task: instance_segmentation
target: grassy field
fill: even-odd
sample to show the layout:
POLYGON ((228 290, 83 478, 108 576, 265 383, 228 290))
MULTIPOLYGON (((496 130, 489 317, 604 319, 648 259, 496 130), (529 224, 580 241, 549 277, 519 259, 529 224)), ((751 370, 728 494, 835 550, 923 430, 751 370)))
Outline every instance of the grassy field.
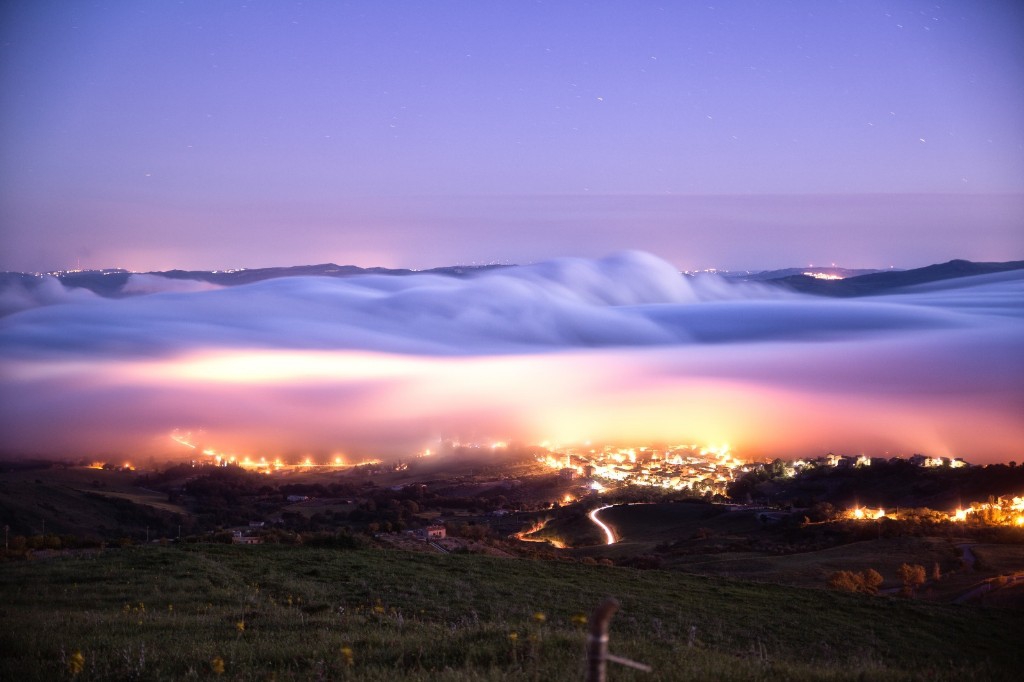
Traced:
POLYGON ((136 485, 137 474, 129 471, 109 471, 77 467, 60 468, 55 467, 44 470, 17 470, 0 472, 0 506, 14 534, 41 534, 44 529, 50 533, 80 533, 95 532, 99 529, 119 529, 129 534, 133 531, 144 531, 147 523, 125 516, 116 502, 122 500, 154 509, 163 513, 187 516, 188 512, 183 507, 168 503, 166 494, 141 488, 136 485))
POLYGON ((278 546, 185 545, 137 547, 0 564, 0 680, 180 679, 537 680, 583 679, 584 632, 579 620, 607 594, 619 598, 623 607, 612 623, 611 652, 654 665, 652 675, 611 666, 609 680, 913 680, 1016 679, 1024 662, 1018 612, 854 595, 686 574, 566 563, 379 550, 342 551, 278 546))
POLYGON ((691 571, 738 578, 755 579, 766 576, 773 582, 804 586, 824 586, 832 573, 839 570, 861 571, 872 568, 880 572, 886 579, 886 587, 898 587, 897 570, 902 563, 921 564, 930 571, 935 562, 948 572, 959 565, 960 553, 950 541, 933 538, 901 537, 851 543, 817 551, 775 556, 753 553, 730 552, 717 555, 701 554, 676 558, 667 565, 691 571))

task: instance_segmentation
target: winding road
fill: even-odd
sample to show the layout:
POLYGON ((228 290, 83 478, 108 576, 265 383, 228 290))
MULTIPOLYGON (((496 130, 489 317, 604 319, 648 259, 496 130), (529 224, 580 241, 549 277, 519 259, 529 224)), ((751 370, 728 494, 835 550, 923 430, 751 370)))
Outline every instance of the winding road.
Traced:
POLYGON ((611 528, 597 517, 597 513, 614 505, 606 505, 593 510, 588 515, 592 522, 601 528, 605 535, 607 545, 615 544, 616 540, 614 533, 611 528))

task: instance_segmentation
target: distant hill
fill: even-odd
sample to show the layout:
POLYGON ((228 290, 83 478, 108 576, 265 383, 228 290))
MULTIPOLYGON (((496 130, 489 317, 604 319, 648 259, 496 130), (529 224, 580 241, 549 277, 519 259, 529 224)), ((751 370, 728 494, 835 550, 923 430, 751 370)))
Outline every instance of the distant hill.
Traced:
MULTIPOLYGON (((849 269, 836 267, 791 268, 758 272, 722 272, 721 276, 734 281, 756 281, 804 293, 835 297, 852 297, 879 294, 912 285, 976 275, 1024 269, 1024 261, 993 263, 978 263, 965 260, 953 260, 948 262, 910 270, 849 269), (824 279, 827 275, 838 279, 824 279)), ((311 276, 344 278, 362 275, 405 276, 417 274, 430 274, 452 277, 467 277, 478 273, 517 266, 499 264, 438 267, 426 270, 395 269, 326 263, 324 264, 249 269, 202 271, 175 270, 134 273, 120 269, 57 272, 52 274, 66 287, 87 289, 102 296, 115 297, 126 295, 124 288, 133 274, 144 274, 175 280, 205 282, 221 286, 236 286, 282 277, 311 276)), ((30 290, 39 285, 43 277, 35 274, 0 272, 0 287, 18 284, 30 290)))
POLYGON ((800 274, 762 280, 768 283, 801 292, 824 296, 839 297, 852 297, 883 294, 905 287, 944 280, 1024 269, 1024 261, 1014 261, 997 263, 987 262, 973 262, 965 260, 952 260, 948 262, 905 271, 882 271, 843 279, 829 280, 800 274))
MULTIPOLYGON (((59 272, 52 274, 65 286, 71 288, 83 288, 105 297, 116 297, 124 295, 123 288, 133 274, 153 275, 175 280, 190 280, 210 283, 222 286, 236 286, 277 278, 302 276, 349 277, 360 275, 406 276, 414 274, 431 274, 453 277, 464 277, 480 272, 512 266, 495 264, 489 265, 448 266, 419 271, 378 267, 364 268, 358 266, 327 264, 247 269, 204 271, 175 270, 134 273, 119 269, 59 272)), ((31 290, 40 283, 42 277, 34 274, 3 272, 0 276, 0 286, 18 283, 31 290)))
POLYGON ((819 267, 789 268, 749 273, 725 272, 720 274, 727 279, 736 279, 746 281, 768 281, 803 275, 810 273, 834 276, 842 278, 850 278, 884 271, 877 269, 851 269, 831 266, 833 267, 819 267))

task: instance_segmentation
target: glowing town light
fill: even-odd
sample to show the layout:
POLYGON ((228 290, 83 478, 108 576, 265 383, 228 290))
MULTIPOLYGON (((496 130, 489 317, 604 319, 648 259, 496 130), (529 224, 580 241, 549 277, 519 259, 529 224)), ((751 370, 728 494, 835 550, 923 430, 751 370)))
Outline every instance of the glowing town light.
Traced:
POLYGON ((959 508, 954 512, 953 519, 955 521, 965 521, 967 517, 967 510, 959 508))
POLYGON ((853 511, 854 518, 859 519, 865 519, 865 513, 864 509, 858 507, 853 511))

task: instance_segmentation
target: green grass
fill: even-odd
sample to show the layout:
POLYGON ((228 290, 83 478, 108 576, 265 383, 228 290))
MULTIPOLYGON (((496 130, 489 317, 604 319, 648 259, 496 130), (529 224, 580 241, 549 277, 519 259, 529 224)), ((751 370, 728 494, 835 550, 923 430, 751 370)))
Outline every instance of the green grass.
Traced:
POLYGON ((124 517, 115 501, 124 500, 168 513, 187 516, 188 512, 181 506, 168 503, 166 494, 143 489, 136 485, 137 474, 133 472, 111 471, 78 467, 61 468, 56 467, 43 470, 20 470, 0 472, 0 515, 11 528, 11 534, 40 535, 44 528, 48 533, 88 535, 97 533, 99 529, 108 529, 108 534, 123 529, 126 534, 145 529, 145 521, 135 523, 124 517))
POLYGON ((839 570, 861 571, 872 568, 880 572, 886 579, 886 587, 898 586, 897 570, 902 563, 922 564, 929 572, 936 561, 947 572, 958 566, 960 553, 949 540, 937 538, 900 537, 850 543, 816 551, 774 556, 757 553, 744 553, 700 554, 675 558, 671 563, 672 567, 735 578, 756 579, 766 576, 773 582, 804 586, 824 587, 830 574, 839 570))
POLYGON ((737 679, 742 680, 1013 679, 1023 664, 1017 614, 1004 610, 946 606, 665 572, 564 563, 377 550, 339 551, 266 545, 251 547, 198 545, 181 547, 141 547, 0 565, 0 680, 70 679, 69 657, 80 650, 85 666, 76 679, 191 679, 215 677, 212 661, 223 660, 225 678, 244 680, 324 679, 537 680, 582 679, 584 633, 573 617, 588 612, 606 595, 616 596, 623 606, 612 623, 611 652, 654 665, 651 676, 612 665, 609 680, 737 679))

